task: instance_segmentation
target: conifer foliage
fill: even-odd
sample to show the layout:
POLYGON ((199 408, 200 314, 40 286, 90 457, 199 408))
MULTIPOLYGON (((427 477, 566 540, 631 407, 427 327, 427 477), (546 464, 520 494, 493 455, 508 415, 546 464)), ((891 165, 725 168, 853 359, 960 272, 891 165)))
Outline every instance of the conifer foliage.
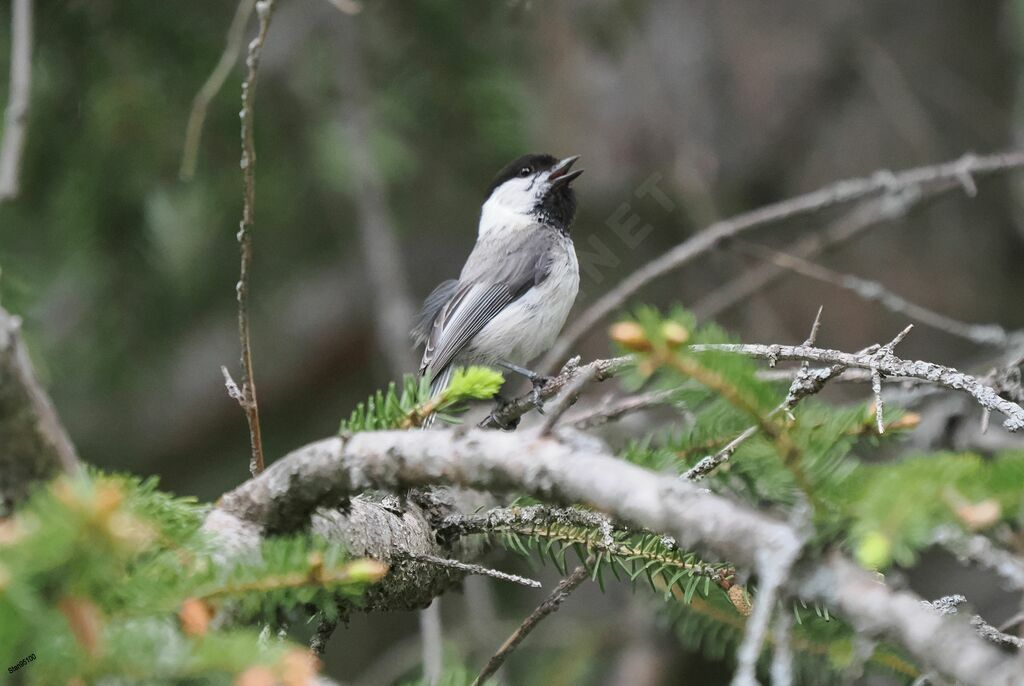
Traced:
POLYGON ((38 656, 22 674, 29 684, 135 683, 140 684, 228 684, 261 673, 284 683, 308 683, 317 667, 305 648, 289 640, 260 640, 261 627, 279 628, 314 611, 336 615, 337 597, 356 598, 387 571, 385 566, 373 560, 350 560, 343 550, 307 536, 270 539, 245 562, 221 562, 200 528, 206 508, 191 499, 175 498, 157 490, 155 481, 90 473, 75 477, 62 477, 38 490, 14 517, 0 522, 0 662, 12 666, 28 655, 38 656))
MULTIPOLYGON (((379 561, 350 558, 344 549, 304 533, 264 539, 258 551, 226 561, 201 528, 210 507, 158 491, 155 481, 91 472, 42 485, 14 517, 0 523, 0 652, 11 666, 31 655, 42 656, 24 674, 29 683, 313 683, 317 662, 302 644, 312 617, 329 624, 338 620, 341 607, 356 608, 369 585, 386 580, 387 567, 379 561)), ((671 390, 671 418, 630 439, 619 452, 621 459, 658 472, 677 475, 750 507, 801 522, 810 559, 838 550, 883 575, 895 566, 911 566, 942 530, 1006 541, 1020 527, 1024 450, 982 457, 970 454, 916 454, 904 451, 903 436, 919 424, 919 415, 886 406, 880 436, 876 410, 867 403, 835 404, 813 395, 795 396, 791 382, 765 380, 751 359, 728 352, 707 351, 707 345, 730 342, 730 336, 714 325, 698 326, 691 314, 677 309, 667 316, 646 308, 611 328, 611 340, 633 360, 619 379, 627 393, 671 390)), ((663 602, 662 621, 671 625, 682 646, 732 662, 759 596, 759 579, 723 560, 706 560, 658 531, 637 530, 584 507, 557 507, 514 494, 500 507, 435 521, 437 539, 449 545, 458 539, 475 539, 461 551, 503 548, 538 564, 551 564, 562 574, 581 563, 601 590, 615 583, 647 589, 663 602)), ((850 625, 827 608, 786 599, 775 612, 793 615, 786 640, 793 655, 792 677, 810 685, 875 671, 909 684, 926 670, 897 644, 864 641, 850 625)), ((418 430, 432 414, 454 423, 468 401, 492 398, 502 384, 502 376, 483 367, 456 371, 447 390, 431 399, 428 386, 410 376, 362 402, 341 425, 341 436, 380 430, 418 430)), ((443 683, 472 683, 473 668, 451 659, 443 683)), ((779 635, 764 641, 758 668, 767 674, 779 635)))

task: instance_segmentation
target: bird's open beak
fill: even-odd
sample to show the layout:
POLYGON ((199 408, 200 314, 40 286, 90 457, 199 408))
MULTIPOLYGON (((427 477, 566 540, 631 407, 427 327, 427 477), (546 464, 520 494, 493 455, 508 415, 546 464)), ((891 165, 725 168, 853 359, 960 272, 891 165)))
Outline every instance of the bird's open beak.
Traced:
POLYGON ((570 171, 575 162, 581 157, 578 154, 561 160, 550 172, 548 178, 548 182, 554 187, 566 185, 582 174, 584 170, 570 171))

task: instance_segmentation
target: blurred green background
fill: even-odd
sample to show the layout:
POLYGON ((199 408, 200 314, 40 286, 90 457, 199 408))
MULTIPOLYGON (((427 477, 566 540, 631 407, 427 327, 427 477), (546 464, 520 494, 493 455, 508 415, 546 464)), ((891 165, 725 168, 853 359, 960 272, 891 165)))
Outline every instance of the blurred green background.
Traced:
MULTIPOLYGON (((257 192, 252 304, 254 356, 268 459, 334 431, 356 401, 397 376, 397 364, 383 352, 366 230, 398 237, 398 269, 417 303, 439 280, 454 277, 472 246, 482 194, 495 171, 523 151, 581 154, 587 172, 577 185, 582 210, 573 229, 584 270, 579 310, 624 275, 714 220, 841 179, 1012 147, 1021 138, 1021 3, 736 1, 359 2, 354 15, 325 0, 279 0, 264 56, 256 104, 257 192), (615 231, 626 216, 652 228, 631 248, 615 231), (671 209, 636 190, 652 179, 671 199, 671 209)), ((194 179, 178 178, 192 99, 223 51, 235 2, 37 1, 32 99, 21 197, 0 206, 0 302, 22 317, 35 362, 83 459, 105 468, 160 475, 165 488, 210 499, 247 477, 248 444, 243 415, 225 392, 218 366, 238 367, 234 288, 238 273, 240 60, 208 112, 194 179)), ((879 280, 909 298, 961 319, 1024 327, 1024 234, 1017 180, 985 181, 977 200, 950 194, 821 258, 834 267, 879 280)), ((790 276, 718 314, 718 319, 749 341, 801 341, 819 303, 825 305, 823 344, 851 349, 891 337, 905 321, 837 290, 790 276)), ((566 683, 611 683, 632 653, 621 629, 634 619, 660 661, 648 661, 664 675, 681 656, 665 647, 666 637, 614 592, 561 622, 589 623, 583 639, 559 654, 566 683), (597 667, 585 665, 605 641, 616 646, 597 667)), ((645 302, 694 305, 756 262, 725 249, 646 289, 645 302)), ((363 640, 385 645, 413 630, 415 618, 358 619, 371 629, 339 632, 332 671, 354 681, 382 649, 360 650, 363 640)), ((927 331, 906 341, 903 354, 969 367, 975 351, 941 333, 927 331)), ((756 237, 778 245, 827 226, 835 212, 770 229, 756 237)), ((7 93, 10 4, 0 5, 0 97, 7 93)), ((502 605, 530 607, 532 596, 502 587, 502 605)), ((608 351, 600 330, 579 351, 586 356, 608 351)), ((472 635, 473 605, 460 629, 472 635)))

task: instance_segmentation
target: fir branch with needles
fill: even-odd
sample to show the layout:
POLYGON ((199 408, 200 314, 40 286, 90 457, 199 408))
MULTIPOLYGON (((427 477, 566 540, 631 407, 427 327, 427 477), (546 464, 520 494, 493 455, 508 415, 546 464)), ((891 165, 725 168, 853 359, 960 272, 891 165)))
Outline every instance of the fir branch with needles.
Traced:
POLYGON ((455 422, 461 406, 468 400, 486 400, 492 398, 500 389, 504 379, 500 373, 485 367, 473 366, 456 370, 448 386, 436 396, 430 397, 430 379, 409 374, 402 377, 401 392, 393 381, 386 389, 377 391, 365 401, 358 404, 349 417, 340 423, 339 433, 349 433, 395 429, 409 429, 421 426, 428 416, 435 414, 444 421, 455 422))

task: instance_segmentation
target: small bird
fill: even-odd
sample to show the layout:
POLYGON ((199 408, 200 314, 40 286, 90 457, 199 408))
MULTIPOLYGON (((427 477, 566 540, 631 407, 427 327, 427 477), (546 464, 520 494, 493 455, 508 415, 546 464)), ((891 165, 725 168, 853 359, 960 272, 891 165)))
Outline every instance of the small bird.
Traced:
POLYGON ((569 231, 578 204, 571 184, 584 170, 571 171, 579 155, 560 160, 549 154, 529 154, 516 159, 500 171, 490 186, 482 209, 476 243, 457 280, 447 280, 436 287, 426 299, 412 333, 414 339, 425 347, 419 372, 430 380, 432 398, 447 386, 455 367, 474 365, 500 367, 531 379, 535 401, 546 379, 525 366, 551 346, 563 326, 578 293, 579 281, 578 261, 569 231))

